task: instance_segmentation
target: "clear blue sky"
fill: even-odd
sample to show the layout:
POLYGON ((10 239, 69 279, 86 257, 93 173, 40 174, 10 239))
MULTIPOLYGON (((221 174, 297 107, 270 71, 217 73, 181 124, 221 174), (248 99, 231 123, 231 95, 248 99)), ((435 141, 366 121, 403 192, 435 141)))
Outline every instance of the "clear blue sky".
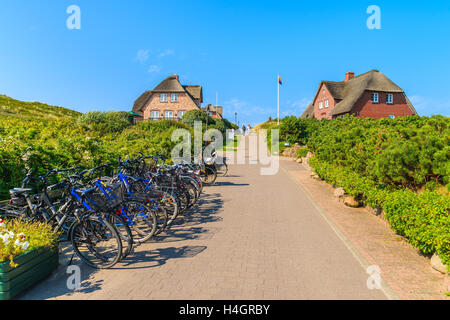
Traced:
POLYGON ((205 103, 215 104, 217 91, 226 117, 234 121, 234 112, 238 112, 240 122, 255 124, 276 116, 276 77, 278 72, 285 82, 281 89, 281 115, 300 114, 312 99, 321 80, 343 80, 345 72, 352 71, 358 74, 377 68, 404 89, 421 115, 450 114, 450 1, 299 1, 249 1, 237 0, 173 1, 133 0, 129 1, 83 0, 42 0, 38 1, 16 0, 0 3, 0 93, 26 101, 40 101, 85 112, 91 110, 130 110, 135 99, 144 91, 153 88, 169 74, 179 74, 184 84, 198 84, 203 86, 205 103), (368 5, 377 4, 381 10, 382 30, 369 30, 366 25, 368 5), (81 30, 68 30, 66 8, 74 3, 81 8, 81 30))

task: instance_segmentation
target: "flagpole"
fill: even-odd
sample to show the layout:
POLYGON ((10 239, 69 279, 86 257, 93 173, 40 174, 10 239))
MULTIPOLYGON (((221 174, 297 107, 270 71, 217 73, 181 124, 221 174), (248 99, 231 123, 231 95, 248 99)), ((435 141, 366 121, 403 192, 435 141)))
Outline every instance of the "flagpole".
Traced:
POLYGON ((279 84, 280 86, 279 79, 279 74, 277 77, 277 125, 279 125, 279 84))

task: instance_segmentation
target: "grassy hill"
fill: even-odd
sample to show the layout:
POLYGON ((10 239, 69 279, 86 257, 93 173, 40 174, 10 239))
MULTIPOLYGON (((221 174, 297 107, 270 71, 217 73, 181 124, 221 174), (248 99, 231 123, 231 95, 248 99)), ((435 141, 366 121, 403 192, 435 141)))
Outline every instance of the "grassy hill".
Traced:
POLYGON ((79 117, 81 113, 68 109, 62 107, 52 106, 47 104, 36 102, 23 102, 9 97, 5 95, 0 95, 0 117, 27 118, 51 118, 55 119, 64 118, 74 118, 79 117))

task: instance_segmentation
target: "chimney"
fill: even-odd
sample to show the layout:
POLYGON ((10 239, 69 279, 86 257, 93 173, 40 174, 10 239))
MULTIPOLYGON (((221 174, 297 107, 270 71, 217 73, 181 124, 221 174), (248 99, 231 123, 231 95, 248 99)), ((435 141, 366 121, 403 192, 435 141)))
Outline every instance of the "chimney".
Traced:
POLYGON ((345 79, 344 81, 346 82, 352 79, 353 77, 354 79, 354 72, 347 72, 345 75, 345 79))
POLYGON ((174 74, 173 77, 177 79, 179 82, 179 76, 176 74, 174 74))

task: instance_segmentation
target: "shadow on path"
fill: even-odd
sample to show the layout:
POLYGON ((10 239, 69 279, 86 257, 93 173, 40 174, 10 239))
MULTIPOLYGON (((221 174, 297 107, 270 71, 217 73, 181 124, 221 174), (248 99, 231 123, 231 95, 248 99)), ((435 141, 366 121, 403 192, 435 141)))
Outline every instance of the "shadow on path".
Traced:
MULTIPOLYGON (((133 269, 144 269, 153 268, 164 265, 169 259, 187 258, 196 256, 208 248, 205 246, 192 246, 186 245, 179 247, 171 247, 151 249, 159 244, 199 239, 206 235, 212 236, 212 231, 201 226, 202 224, 221 221, 223 219, 218 216, 223 206, 223 201, 220 193, 205 193, 201 197, 196 205, 177 218, 171 228, 147 242, 134 248, 132 253, 125 259, 110 270, 133 269)), ((85 264, 75 256, 69 242, 60 244, 60 265, 54 273, 16 298, 16 299, 35 300, 54 298, 65 295, 69 297, 75 293, 91 293, 102 289, 104 280, 96 280, 95 274, 106 272, 114 272, 107 270, 98 270, 90 267, 85 264), (73 259, 71 265, 79 266, 80 270, 81 287, 74 292, 67 287, 73 273, 67 273, 69 264, 73 255, 73 259)))

